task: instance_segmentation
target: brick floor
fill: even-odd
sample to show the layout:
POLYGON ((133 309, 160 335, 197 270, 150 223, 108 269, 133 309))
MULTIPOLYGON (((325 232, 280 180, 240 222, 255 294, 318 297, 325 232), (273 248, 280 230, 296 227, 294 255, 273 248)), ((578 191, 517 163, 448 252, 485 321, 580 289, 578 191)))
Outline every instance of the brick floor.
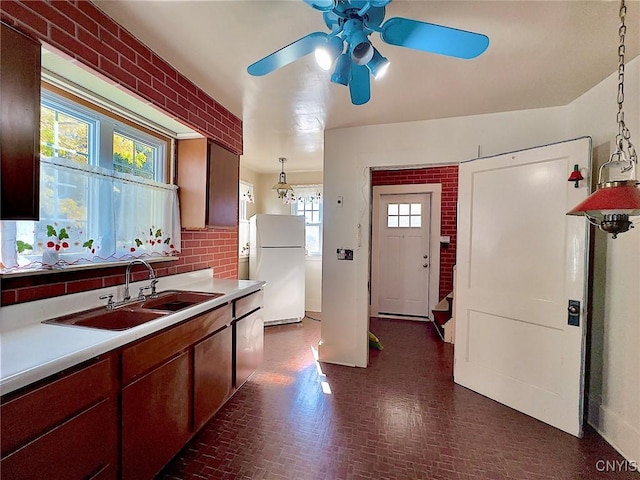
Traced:
POLYGON ((452 380, 452 346, 441 343, 429 324, 372 318, 371 329, 382 341, 385 350, 370 352, 370 368, 362 369, 323 364, 317 369, 312 352, 320 338, 320 322, 306 319, 300 324, 266 328, 264 364, 158 477, 165 480, 226 479, 284 479, 303 480, 390 479, 496 479, 640 479, 640 474, 628 472, 602 473, 597 471, 598 461, 623 461, 622 457, 588 426, 583 439, 578 439, 455 384, 452 380))

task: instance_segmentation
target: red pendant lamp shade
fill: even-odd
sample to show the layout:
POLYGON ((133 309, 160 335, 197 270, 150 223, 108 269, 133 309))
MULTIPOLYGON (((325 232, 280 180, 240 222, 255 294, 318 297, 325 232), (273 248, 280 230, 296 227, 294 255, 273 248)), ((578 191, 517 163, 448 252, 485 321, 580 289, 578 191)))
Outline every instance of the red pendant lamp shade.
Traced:
POLYGON ((631 216, 640 215, 640 191, 635 180, 610 182, 600 185, 596 191, 582 202, 566 214, 569 215, 587 215, 593 217, 601 217, 608 214, 625 214, 631 216))

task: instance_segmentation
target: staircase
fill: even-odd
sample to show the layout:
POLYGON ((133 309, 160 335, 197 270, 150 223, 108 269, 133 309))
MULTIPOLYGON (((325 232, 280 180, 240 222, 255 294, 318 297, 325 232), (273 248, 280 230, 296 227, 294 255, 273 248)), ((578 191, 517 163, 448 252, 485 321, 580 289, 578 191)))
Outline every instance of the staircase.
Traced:
POLYGON ((441 300, 432 310, 433 316, 433 323, 436 330, 441 339, 444 341, 444 325, 452 318, 453 298, 453 292, 451 292, 443 298, 441 300))

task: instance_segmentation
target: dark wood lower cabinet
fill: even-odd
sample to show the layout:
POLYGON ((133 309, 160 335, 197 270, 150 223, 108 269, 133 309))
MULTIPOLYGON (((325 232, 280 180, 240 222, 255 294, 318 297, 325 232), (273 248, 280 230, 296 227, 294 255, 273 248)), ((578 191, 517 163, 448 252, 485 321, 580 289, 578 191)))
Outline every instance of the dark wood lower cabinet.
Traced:
POLYGON ((2 459, 0 463, 0 476, 7 479, 41 479, 45 478, 84 479, 91 478, 118 479, 118 453, 119 449, 116 358, 110 357, 63 375, 28 392, 3 398, 0 414, 2 425, 2 459))
POLYGON ((236 321, 235 322, 236 337, 235 340, 235 387, 238 388, 251 376, 262 362, 263 358, 264 323, 262 310, 258 310, 236 321))
POLYGON ((1 471, 3 478, 18 480, 25 479, 41 479, 46 478, 75 479, 90 478, 100 472, 100 478, 117 479, 117 431, 115 427, 117 419, 115 402, 106 400, 73 418, 2 460, 1 471))
POLYGON ((124 388, 122 392, 122 478, 136 480, 151 479, 183 446, 191 435, 190 413, 191 391, 190 355, 187 350, 124 388))
POLYGON ((99 480, 116 479, 151 480, 201 427, 211 418, 258 366, 262 359, 263 327, 261 309, 263 295, 260 291, 214 309, 96 359, 45 380, 30 388, 3 396, 0 406, 1 436, 0 476, 9 479, 39 479, 99 480))
POLYGON ((232 330, 229 326, 194 346, 194 424, 195 430, 199 430, 216 412, 230 396, 232 392, 232 330))

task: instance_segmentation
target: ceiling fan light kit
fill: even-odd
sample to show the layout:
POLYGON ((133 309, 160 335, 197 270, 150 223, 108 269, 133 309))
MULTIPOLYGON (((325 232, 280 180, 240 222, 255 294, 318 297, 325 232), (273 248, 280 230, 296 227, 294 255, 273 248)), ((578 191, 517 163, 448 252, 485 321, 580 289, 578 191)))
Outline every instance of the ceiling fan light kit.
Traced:
POLYGON ((369 70, 375 79, 382 78, 388 69, 390 63, 388 59, 381 55, 379 51, 373 46, 373 56, 371 60, 366 65, 369 70))
POLYGON ((314 52, 316 61, 323 70, 330 70, 334 63, 343 51, 343 42, 338 36, 329 36, 326 41, 326 45, 321 46, 316 48, 314 52))
POLYGON ((330 81, 349 87, 352 103, 356 105, 367 103, 370 98, 370 74, 377 79, 383 76, 390 63, 370 42, 369 35, 375 32, 379 34, 382 41, 389 44, 426 52, 466 59, 476 58, 488 48, 489 40, 485 35, 400 17, 394 17, 384 22, 385 7, 393 0, 303 0, 311 7, 322 12, 326 26, 332 31, 328 34, 323 32, 313 32, 274 52, 249 66, 247 70, 250 75, 257 76, 265 75, 313 52, 320 67, 329 70, 336 65, 330 81), (348 59, 349 65, 344 64, 348 59))
POLYGON ((634 227, 629 217, 640 215, 640 191, 637 179, 637 153, 630 139, 630 132, 625 123, 623 107, 624 97, 624 75, 625 65, 624 61, 626 28, 625 21, 626 9, 625 0, 621 0, 619 11, 619 16, 621 23, 618 30, 619 39, 618 54, 618 87, 617 98, 618 110, 617 115, 618 133, 616 137, 616 149, 611 155, 608 161, 599 168, 597 190, 566 214, 568 215, 585 216, 589 222, 603 231, 612 234, 612 238, 616 238, 618 234, 623 233, 634 227), (607 181, 603 181, 605 169, 608 173, 607 181))

